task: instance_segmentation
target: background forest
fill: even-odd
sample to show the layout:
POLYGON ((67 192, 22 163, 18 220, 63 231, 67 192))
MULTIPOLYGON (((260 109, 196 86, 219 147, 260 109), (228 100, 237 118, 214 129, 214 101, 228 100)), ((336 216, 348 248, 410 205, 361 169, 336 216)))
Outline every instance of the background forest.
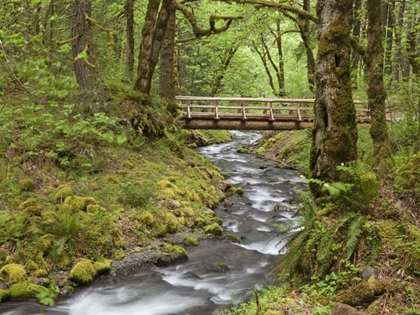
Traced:
MULTIPOLYGON (((0 302, 10 297, 38 298, 42 303, 50 304, 69 278, 88 284, 95 275, 110 269, 110 259, 122 259, 133 246, 147 247, 151 240, 182 230, 200 229, 219 234, 218 220, 205 211, 222 200, 228 191, 223 178, 209 162, 195 155, 187 144, 193 142, 226 141, 230 135, 211 132, 203 134, 178 130, 174 122, 180 110, 174 95, 249 97, 321 98, 322 89, 322 57, 332 51, 348 51, 349 85, 342 88, 347 97, 363 101, 384 121, 385 129, 358 128, 354 138, 358 155, 345 154, 328 165, 328 171, 315 165, 310 146, 319 146, 307 131, 268 135, 256 153, 297 165, 309 176, 316 200, 303 195, 302 232, 290 241, 289 253, 277 269, 283 279, 289 279, 290 287, 272 288, 260 296, 255 292, 255 303, 232 310, 235 314, 282 314, 292 303, 287 298, 292 290, 306 304, 301 311, 328 315, 335 300, 364 309, 366 314, 418 314, 418 299, 420 258, 419 207, 420 181, 420 5, 414 0, 297 1, 235 0, 229 1, 107 0, 4 0, 0 5, 0 262, 0 278, 7 286, 0 289, 0 302), (325 25, 334 24, 327 11, 335 2, 349 9, 342 13, 349 25, 350 34, 341 35, 341 25, 322 38, 325 25), (381 280, 357 287, 361 272, 366 265, 381 268, 381 280), (92 274, 82 278, 72 271, 78 263, 88 264, 92 274), (385 109, 394 111, 396 119, 386 122, 385 109), (293 140, 287 148, 275 146, 291 136, 293 140), (343 50, 328 45, 345 42, 343 50), (67 271, 67 278, 60 279, 58 270, 67 271), (205 192, 199 188, 204 185, 213 187, 205 192), (297 158, 291 151, 305 152, 297 158), (33 284, 39 278, 45 279, 45 283, 33 284)), ((168 244, 162 251, 183 254, 182 248, 168 244)), ((341 66, 342 57, 338 52, 334 64, 341 66)))

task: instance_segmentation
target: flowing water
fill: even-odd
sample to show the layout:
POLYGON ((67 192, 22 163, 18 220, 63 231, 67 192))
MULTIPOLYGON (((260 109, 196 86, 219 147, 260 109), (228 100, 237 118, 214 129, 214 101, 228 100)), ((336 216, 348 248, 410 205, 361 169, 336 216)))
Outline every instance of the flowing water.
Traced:
POLYGON ((216 214, 222 218, 224 231, 235 235, 241 239, 241 243, 232 243, 228 241, 203 240, 198 247, 188 246, 187 250, 189 258, 187 262, 163 268, 154 267, 147 270, 143 269, 128 275, 104 276, 94 281, 92 285, 75 293, 71 298, 59 301, 55 307, 43 307, 34 302, 9 302, 0 304, 0 314, 17 315, 45 314, 96 315, 211 315, 249 298, 252 287, 268 286, 274 279, 268 273, 281 258, 279 251, 284 241, 278 235, 278 228, 272 223, 283 224, 293 224, 296 219, 292 217, 296 210, 292 202, 295 196, 294 189, 304 189, 305 185, 303 180, 295 171, 275 168, 273 163, 259 159, 252 155, 237 153, 237 148, 258 140, 261 135, 254 133, 235 132, 236 138, 232 142, 209 146, 198 149, 199 153, 207 157, 224 172, 230 175, 229 180, 236 186, 242 186, 244 190, 243 197, 231 196, 216 209, 216 214), (217 268, 222 263, 228 268, 217 268))

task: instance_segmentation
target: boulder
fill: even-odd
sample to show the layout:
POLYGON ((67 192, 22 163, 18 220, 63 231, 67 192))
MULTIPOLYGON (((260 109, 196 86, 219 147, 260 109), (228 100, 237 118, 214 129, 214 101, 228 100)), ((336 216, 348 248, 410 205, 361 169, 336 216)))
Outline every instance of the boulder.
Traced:
POLYGON ((332 310, 331 315, 362 315, 362 313, 361 313, 354 308, 346 304, 339 303, 335 303, 333 306, 332 310))

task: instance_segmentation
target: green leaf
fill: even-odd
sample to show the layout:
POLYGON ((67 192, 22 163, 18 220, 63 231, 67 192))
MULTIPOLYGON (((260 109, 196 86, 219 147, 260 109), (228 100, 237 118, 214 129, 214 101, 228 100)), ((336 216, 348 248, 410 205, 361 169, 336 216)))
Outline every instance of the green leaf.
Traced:
POLYGON ((127 140, 127 139, 125 135, 121 134, 119 134, 119 136, 118 134, 116 138, 117 144, 119 144, 120 145, 128 141, 127 140))

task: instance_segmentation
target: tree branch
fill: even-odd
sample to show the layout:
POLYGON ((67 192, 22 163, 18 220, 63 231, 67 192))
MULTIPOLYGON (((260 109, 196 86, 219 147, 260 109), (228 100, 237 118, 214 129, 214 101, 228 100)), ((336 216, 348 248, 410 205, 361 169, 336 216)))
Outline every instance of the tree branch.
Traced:
MULTIPOLYGON (((227 30, 232 22, 234 20, 238 20, 244 18, 241 16, 225 16, 211 15, 209 19, 209 28, 201 28, 198 24, 198 22, 194 14, 190 12, 186 6, 180 3, 175 4, 176 9, 180 10, 187 19, 193 28, 193 32, 196 38, 199 38, 203 36, 208 36, 214 34, 218 34, 227 30), (222 20, 226 21, 226 24, 218 28, 215 26, 217 20, 222 20)), ((179 42, 190 40, 188 39, 186 40, 180 40, 179 42)))
POLYGON ((217 2, 224 2, 229 3, 234 2, 240 4, 244 4, 257 5, 263 7, 275 8, 276 9, 293 13, 295 14, 302 19, 310 20, 316 23, 318 23, 318 18, 307 11, 282 3, 279 3, 268 0, 217 0, 217 2))

